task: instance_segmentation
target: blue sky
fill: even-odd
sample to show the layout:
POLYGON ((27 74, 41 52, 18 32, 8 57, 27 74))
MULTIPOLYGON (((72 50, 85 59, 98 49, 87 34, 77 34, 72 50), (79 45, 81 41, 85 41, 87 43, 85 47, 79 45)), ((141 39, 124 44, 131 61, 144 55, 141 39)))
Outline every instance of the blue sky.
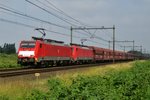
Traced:
MULTIPOLYGON (((150 34, 149 35, 150 29, 150 19, 149 21, 150 13, 150 0, 47 0, 49 1, 57 7, 59 8, 69 15, 78 20, 84 23, 94 27, 99 27, 103 26, 108 27, 112 27, 114 24, 116 27, 116 39, 119 40, 135 40, 136 45, 141 45, 150 52, 149 40, 150 34)), ((41 34, 36 31, 32 28, 29 28, 21 26, 0 21, 0 45, 4 44, 5 42, 8 43, 16 43, 17 48, 20 40, 30 40, 32 35, 33 36, 41 36, 41 34)), ((70 28, 71 25, 49 14, 30 4, 24 0, 0 0, 0 7, 10 7, 18 11, 18 12, 22 12, 25 14, 47 21, 70 28)), ((31 19, 19 16, 19 17, 11 13, 4 10, 0 9, 0 18, 1 18, 14 21, 19 22, 37 27, 41 27, 45 28, 49 30, 55 31, 69 35, 70 35, 70 30, 64 29, 51 25, 41 22, 31 20, 31 19)), ((90 31, 91 33, 95 32, 95 36, 97 36, 107 40, 112 40, 112 30, 97 30, 96 32, 94 31, 90 31)), ((65 43, 69 43, 70 41, 70 37, 65 36, 57 34, 51 32, 47 32, 47 34, 46 38, 49 38, 58 40, 65 41, 65 43)), ((108 43, 104 41, 94 38, 90 41, 86 41, 85 44, 88 45, 93 45, 101 47, 105 47, 108 48, 108 43), (90 42, 92 41, 96 41, 94 42, 90 42)), ((84 32, 80 31, 81 32, 74 32, 74 35, 81 38, 73 38, 73 42, 78 43, 79 43, 82 38, 85 38, 90 39, 90 35, 84 32)), ((65 16, 58 13, 50 8, 48 8, 40 3, 36 0, 28 0, 30 1, 37 4, 53 13, 54 13, 64 18, 70 19, 65 16)), ((121 45, 132 45, 132 43, 124 44, 120 43, 116 45, 117 50, 118 49, 123 49, 119 46, 121 45)), ((48 4, 45 0, 38 0, 48 6, 52 7, 52 6, 48 4)), ((77 24, 77 26, 81 26, 81 24, 77 24)))

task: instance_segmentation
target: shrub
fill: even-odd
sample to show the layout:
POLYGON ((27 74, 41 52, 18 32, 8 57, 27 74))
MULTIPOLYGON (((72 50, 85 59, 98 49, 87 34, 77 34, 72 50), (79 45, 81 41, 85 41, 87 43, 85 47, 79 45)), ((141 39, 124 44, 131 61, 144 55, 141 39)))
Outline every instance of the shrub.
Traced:
POLYGON ((12 68, 19 67, 19 65, 17 63, 17 55, 15 54, 8 54, 10 55, 6 54, 1 54, 0 52, 0 68, 12 68))
POLYGON ((48 100, 48 96, 44 93, 38 90, 33 90, 31 94, 26 97, 26 100, 48 100))
POLYGON ((10 100, 8 96, 6 95, 0 95, 0 100, 10 100))
MULTIPOLYGON (((149 99, 150 97, 150 62, 148 61, 144 62, 136 62, 131 69, 123 71, 115 72, 111 72, 108 74, 104 76, 97 75, 93 76, 79 76, 73 79, 72 80, 72 84, 68 86, 65 83, 64 85, 65 82, 57 78, 55 78, 48 80, 48 83, 49 91, 44 93, 40 94, 40 92, 37 92, 36 95, 32 96, 34 98, 41 97, 46 99, 46 100, 50 99, 55 100, 60 100, 64 99, 68 100, 72 100, 76 99, 81 100, 95 100, 112 99, 116 100, 117 99, 121 99, 125 100, 128 99, 139 100, 144 99, 149 99)), ((33 93, 35 93, 34 90, 33 93)))

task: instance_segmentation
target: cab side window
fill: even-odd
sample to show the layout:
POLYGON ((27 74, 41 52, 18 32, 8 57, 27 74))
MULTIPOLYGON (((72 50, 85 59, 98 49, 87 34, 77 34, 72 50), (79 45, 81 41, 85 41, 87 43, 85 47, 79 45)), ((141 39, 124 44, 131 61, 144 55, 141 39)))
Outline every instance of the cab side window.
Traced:
POLYGON ((42 44, 40 44, 40 48, 42 48, 42 44))

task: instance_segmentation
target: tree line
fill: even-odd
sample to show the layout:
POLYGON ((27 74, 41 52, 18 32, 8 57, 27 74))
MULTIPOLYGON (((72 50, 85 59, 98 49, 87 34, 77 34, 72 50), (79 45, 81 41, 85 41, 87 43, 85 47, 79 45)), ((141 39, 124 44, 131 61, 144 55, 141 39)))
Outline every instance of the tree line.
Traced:
POLYGON ((11 44, 10 43, 6 43, 2 46, 0 46, 0 53, 12 54, 16 53, 15 43, 11 44))

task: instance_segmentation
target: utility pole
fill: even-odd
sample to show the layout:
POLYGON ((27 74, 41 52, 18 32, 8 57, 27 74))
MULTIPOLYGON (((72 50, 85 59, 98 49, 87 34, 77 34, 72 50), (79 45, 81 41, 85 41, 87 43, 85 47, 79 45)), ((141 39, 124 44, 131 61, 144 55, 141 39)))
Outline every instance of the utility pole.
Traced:
POLYGON ((134 48, 135 46, 134 45, 135 41, 133 39, 133 51, 134 53, 134 48))
POLYGON ((146 54, 146 49, 144 47, 143 53, 146 54))
POLYGON ((73 28, 71 27, 70 31, 71 29, 71 39, 70 43, 72 44, 73 40, 72 42, 72 35, 73 37, 72 33, 73 35, 73 30, 100 30, 104 29, 104 30, 108 29, 112 29, 113 31, 113 63, 115 63, 115 25, 112 26, 114 27, 106 27, 102 26, 101 28, 90 28, 82 27, 84 28, 81 27, 77 28, 73 28))
POLYGON ((71 29, 71 35, 70 40, 71 38, 70 42, 72 45, 72 36, 73 30, 71 25, 70 31, 71 29))
POLYGON ((113 24, 113 63, 115 63, 115 26, 113 24))
POLYGON ((123 46, 124 48, 124 53, 126 49, 125 50, 125 46, 123 46))
POLYGON ((109 50, 110 48, 110 42, 112 41, 108 41, 109 45, 109 50))
POLYGON ((141 57, 142 55, 142 46, 140 46, 141 50, 140 49, 141 53, 141 57))

